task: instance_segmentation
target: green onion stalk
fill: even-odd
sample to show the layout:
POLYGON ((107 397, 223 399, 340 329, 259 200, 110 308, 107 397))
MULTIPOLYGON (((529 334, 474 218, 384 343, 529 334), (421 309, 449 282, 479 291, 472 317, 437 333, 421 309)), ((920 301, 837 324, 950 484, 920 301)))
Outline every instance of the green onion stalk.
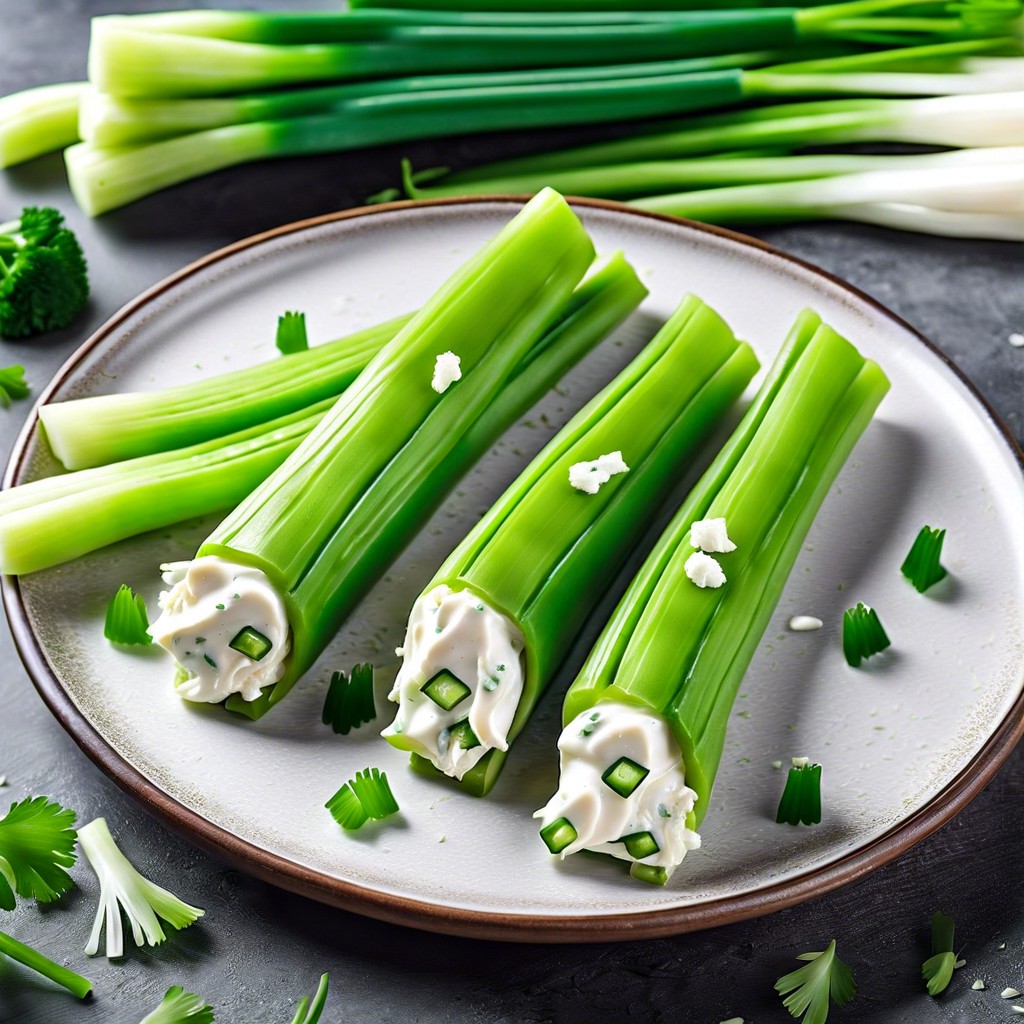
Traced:
MULTIPOLYGON (((76 421, 94 439, 112 441, 138 423, 151 423, 157 433, 139 432, 134 448, 151 454, 30 482, 0 492, 0 573, 20 575, 57 565, 128 537, 237 505, 283 463, 336 401, 334 396, 225 436, 209 436, 217 422, 197 423, 197 436, 210 439, 163 452, 162 416, 181 402, 180 416, 199 420, 207 404, 193 402, 192 389, 226 409, 238 408, 241 399, 258 397, 249 389, 250 371, 239 371, 193 385, 128 396, 106 396, 63 403, 74 410, 62 423, 72 438, 76 421), (133 414, 110 397, 131 399, 133 414), (226 381, 239 387, 238 393, 223 385, 226 381)), ((643 299, 644 289, 621 254, 615 254, 575 291, 563 315, 516 369, 511 387, 481 416, 476 435, 463 442, 466 459, 472 458, 486 439, 499 433, 549 389, 643 299)), ((360 369, 410 318, 404 317, 336 344, 342 362, 354 357, 360 369), (362 340, 374 340, 361 355, 362 340)), ((312 360, 312 355, 330 347, 326 345, 264 364, 264 383, 277 379, 283 363, 308 364, 324 375, 334 372, 332 365, 312 360)), ((267 405, 253 405, 250 415, 267 415, 267 405)), ((339 393, 346 381, 336 377, 339 393)))
POLYGON ((694 832, 707 810, 736 693, 818 509, 889 386, 883 371, 807 310, 798 319, 782 351, 740 425, 686 500, 641 568, 565 696, 559 791, 537 815, 543 819, 542 837, 552 852, 563 856, 588 847, 630 861, 633 875, 662 884, 689 849, 700 843, 694 832))
POLYGON ((485 795, 496 781, 507 754, 584 623, 699 448, 757 371, 757 362, 748 345, 738 342, 725 322, 699 299, 689 295, 641 354, 558 433, 444 562, 413 608, 404 648, 404 661, 391 698, 401 703, 395 722, 383 734, 396 747, 411 751, 416 770, 452 775, 473 795, 485 795))
POLYGON ((520 412, 515 370, 565 312, 594 255, 588 234, 562 198, 550 190, 540 193, 491 242, 459 269, 376 357, 286 461, 212 532, 193 561, 172 574, 161 617, 151 628, 154 638, 174 652, 179 663, 179 692, 187 698, 214 702, 229 698, 227 707, 257 719, 282 698, 320 653, 342 621, 462 474, 513 418, 495 423, 493 409, 520 412), (233 646, 245 631, 261 634, 267 654, 251 662, 233 646), (437 375, 454 361, 460 374, 437 375))
MULTIPOLYGON (((538 12, 565 11, 577 12, 594 11, 678 10, 703 9, 707 8, 707 0, 639 0, 638 4, 623 0, 350 0, 350 7, 356 9, 375 8, 379 7, 422 10, 503 11, 538 12)), ((796 6, 790 3, 777 3, 771 0, 756 4, 750 0, 714 0, 717 8, 769 6, 796 6)))
POLYGON ((393 11, 340 12, 333 15, 271 15, 189 12, 147 24, 146 15, 97 18, 92 23, 88 79, 101 91, 124 96, 187 96, 216 95, 316 82, 450 72, 672 60, 741 50, 792 47, 802 42, 822 40, 901 45, 997 35, 1020 13, 1019 7, 996 0, 967 0, 956 13, 936 12, 934 0, 855 0, 813 8, 763 8, 705 11, 624 13, 620 12, 529 14, 393 11))
POLYGON ((80 999, 84 999, 91 993, 93 986, 91 981, 51 960, 40 952, 0 931, 0 955, 5 955, 35 971, 66 989, 80 999))
POLYGON ((79 102, 89 86, 84 81, 49 85, 29 89, 0 98, 0 168, 6 168, 55 150, 62 149, 78 141, 79 102))

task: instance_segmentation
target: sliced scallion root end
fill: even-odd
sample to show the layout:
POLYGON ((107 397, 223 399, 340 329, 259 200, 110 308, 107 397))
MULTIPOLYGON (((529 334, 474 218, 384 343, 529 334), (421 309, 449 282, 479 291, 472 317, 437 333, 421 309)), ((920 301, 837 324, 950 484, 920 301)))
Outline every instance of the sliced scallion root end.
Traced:
POLYGON ((843 620, 843 651, 849 666, 859 667, 862 662, 889 647, 891 643, 874 609, 858 603, 856 608, 845 610, 843 620))

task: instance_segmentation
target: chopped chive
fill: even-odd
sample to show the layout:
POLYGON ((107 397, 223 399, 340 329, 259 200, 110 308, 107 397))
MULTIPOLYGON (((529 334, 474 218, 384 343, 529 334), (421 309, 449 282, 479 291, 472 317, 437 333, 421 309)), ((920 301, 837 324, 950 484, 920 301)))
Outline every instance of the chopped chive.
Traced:
POLYGON ((871 657, 889 647, 891 643, 874 609, 858 603, 856 608, 845 610, 843 621, 843 651, 849 666, 858 667, 863 660, 871 657))
POLYGON ((658 803, 657 809, 659 816, 663 818, 669 818, 672 816, 668 809, 663 803, 658 803))
POLYGON ((214 659, 208 654, 204 653, 203 658, 205 662, 215 669, 218 667, 214 659))
MULTIPOLYGON (((195 638, 195 643, 200 646, 206 642, 206 638, 200 636, 195 638)), ((178 638, 175 638, 176 643, 178 638)))
POLYGON ((356 830, 360 828, 369 820, 369 816, 362 806, 350 783, 346 782, 328 801, 325 805, 336 822, 343 828, 347 830, 356 830))
POLYGON ((552 854, 558 854, 572 844, 578 837, 578 833, 569 820, 562 816, 540 830, 540 837, 552 854))
POLYGON ((641 860, 660 851, 660 848, 652 833, 646 831, 626 836, 622 840, 628 853, 636 860, 641 860))
POLYGON ((637 862, 633 862, 630 867, 630 874, 633 878, 653 884, 658 885, 664 885, 668 879, 668 874, 666 868, 659 866, 646 865, 637 862))
POLYGON ((421 687, 421 691, 443 710, 450 711, 471 694, 471 688, 446 670, 442 670, 421 687))
POLYGON ((821 765, 814 763, 794 764, 788 774, 783 794, 780 800, 776 818, 776 823, 787 823, 795 826, 800 824, 809 825, 821 823, 821 796, 820 791, 821 765))
POLYGON ((135 594, 127 584, 122 584, 107 608, 104 626, 104 637, 115 643, 125 645, 151 645, 152 638, 147 631, 149 624, 147 609, 142 595, 135 594))
POLYGON ((244 626, 231 641, 229 647, 256 662, 260 661, 269 653, 273 646, 272 642, 265 636, 250 626, 244 626))
POLYGON ((335 733, 346 735, 353 729, 373 720, 376 716, 373 691, 373 667, 368 663, 361 663, 354 666, 350 674, 338 671, 333 673, 323 707, 322 724, 330 725, 335 733))
POLYGON ((309 347, 308 338, 304 313, 295 311, 287 311, 278 318, 275 344, 279 351, 285 355, 306 351, 309 347))
POLYGON ((924 592, 947 575, 947 570, 942 566, 940 561, 946 529, 934 529, 926 525, 918 533, 909 552, 901 566, 901 572, 915 588, 919 592, 924 592))
POLYGON ((451 727, 449 733, 451 741, 457 741, 460 747, 467 750, 472 749, 480 745, 479 740, 470 726, 468 718, 451 727))
POLYGON ((611 789, 624 798, 632 794, 649 773, 648 769, 626 757, 621 757, 603 773, 602 779, 611 789))
POLYGON ((222 611, 226 609, 225 605, 221 603, 219 603, 215 605, 215 609, 222 611))
POLYGON ((345 783, 328 801, 325 805, 337 823, 347 830, 357 830, 370 819, 379 820, 397 812, 399 808, 389 785, 386 774, 374 767, 357 773, 353 779, 345 783))

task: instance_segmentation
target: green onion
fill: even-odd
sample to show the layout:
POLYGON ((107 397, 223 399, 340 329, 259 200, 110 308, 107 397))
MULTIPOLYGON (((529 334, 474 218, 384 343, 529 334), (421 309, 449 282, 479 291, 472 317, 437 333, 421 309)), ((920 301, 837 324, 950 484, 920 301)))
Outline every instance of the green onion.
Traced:
POLYGON ((76 814, 43 796, 12 803, 7 812, 0 820, 0 909, 9 911, 15 908, 15 895, 45 903, 54 902, 74 885, 66 869, 75 863, 74 848, 77 836, 73 826, 76 814))
POLYGON ((181 986, 176 985, 169 988, 158 1006, 141 1020, 140 1024, 212 1024, 214 1017, 213 1009, 202 997, 184 990, 181 986))
POLYGON ((901 566, 901 573, 908 579, 918 592, 924 592, 947 576, 947 571, 941 564, 942 549, 946 532, 945 529, 935 529, 925 525, 918 534, 909 552, 901 566))
POLYGON ((325 805, 337 822, 347 830, 357 830, 370 819, 379 820, 397 812, 399 808, 390 788, 386 774, 375 768, 367 768, 345 784, 325 805))
POLYGON ((13 365, 5 368, 0 368, 0 404, 5 408, 9 408, 11 401, 25 398, 29 395, 30 389, 25 379, 23 366, 13 365))
POLYGON ((141 595, 135 594, 127 584, 122 584, 108 606, 105 618, 104 635, 110 641, 124 645, 150 645, 153 641, 148 632, 149 621, 145 602, 141 595))
POLYGON ((373 720, 377 714, 374 702, 373 687, 374 676, 372 664, 364 663, 355 665, 350 673, 333 672, 322 712, 322 724, 330 725, 336 734, 346 735, 353 729, 373 720))
POLYGON ((574 842, 578 836, 575 829, 567 819, 561 818, 552 822, 540 831, 541 838, 552 854, 558 854, 574 842))
POLYGON ((316 1024, 320 1019, 327 997, 329 985, 329 975, 325 973, 321 975, 317 990, 312 999, 305 996, 298 1001, 293 1019, 291 1024, 316 1024))
POLYGON ((0 168, 5 168, 76 143, 79 138, 79 103, 88 86, 83 81, 37 87, 0 98, 0 168))
POLYGON ((631 795, 649 773, 649 769, 623 756, 602 774, 602 781, 610 788, 620 796, 627 797, 631 795))
POLYGON ((932 941, 932 956, 922 965, 922 973, 929 995, 937 996, 947 988, 956 966, 956 956, 953 950, 955 924, 952 918, 938 910, 933 916, 931 925, 932 941))
POLYGON ((85 999, 92 990, 93 986, 91 981, 56 963, 34 949, 0 931, 0 954, 5 955, 28 967, 66 989, 80 999, 85 999))
POLYGON ((251 626, 246 626, 231 640, 228 646, 257 662, 261 660, 269 653, 273 646, 270 640, 251 626))
MULTIPOLYGON (((386 0, 386 8, 430 10, 551 12, 556 11, 588 12, 605 11, 671 10, 705 9, 709 0, 640 0, 636 3, 625 0, 386 0)), ((760 3, 749 0, 715 0, 715 6, 720 8, 737 7, 749 8, 760 6, 797 6, 793 4, 770 1, 760 3)), ((357 9, 381 7, 381 0, 350 0, 350 7, 357 9)))
POLYGON ((309 346, 304 313, 288 311, 279 317, 278 321, 275 344, 277 348, 282 354, 287 355, 308 350, 309 346))
POLYGON ((638 861, 659 852, 660 848, 652 833, 646 831, 624 837, 622 841, 631 857, 638 861))
POLYGON ((794 759, 793 764, 789 771, 776 816, 776 823, 787 823, 794 826, 801 824, 807 825, 818 824, 821 820, 821 796, 820 791, 821 765, 808 763, 806 759, 794 759))
POLYGON ((668 724, 681 750, 686 785, 696 792, 693 826, 705 815, 736 693, 814 517, 845 460, 889 386, 881 370, 809 311, 804 311, 740 425, 679 510, 638 573, 567 694, 563 710, 565 726, 606 700, 648 710, 668 724), (725 517, 735 550, 720 556, 728 581, 719 588, 700 589, 689 581, 684 565, 693 552, 689 527, 698 520, 725 517))
POLYGON ((842 634, 844 656, 851 667, 859 667, 862 661, 875 655, 889 647, 891 643, 874 609, 859 602, 855 608, 845 610, 843 619, 842 634))
POLYGON ((794 1018, 803 1015, 803 1024, 826 1024, 830 1001, 837 1006, 843 1006, 852 1000, 857 992, 851 969, 836 954, 836 943, 833 938, 824 951, 801 954, 797 959, 808 961, 804 966, 778 979, 775 984, 776 991, 785 997, 783 1004, 794 1018))
POLYGON ((472 692, 469 686, 457 679, 446 671, 441 671, 420 688, 433 702, 446 711, 450 711, 469 696, 472 692))

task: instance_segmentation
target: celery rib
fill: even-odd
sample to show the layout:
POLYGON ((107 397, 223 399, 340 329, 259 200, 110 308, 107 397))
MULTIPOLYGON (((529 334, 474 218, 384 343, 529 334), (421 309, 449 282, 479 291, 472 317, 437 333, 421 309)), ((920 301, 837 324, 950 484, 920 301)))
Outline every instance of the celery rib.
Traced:
POLYGON ((0 98, 0 168, 6 168, 66 147, 79 140, 79 106, 88 87, 85 82, 71 82, 37 87, 0 98))

